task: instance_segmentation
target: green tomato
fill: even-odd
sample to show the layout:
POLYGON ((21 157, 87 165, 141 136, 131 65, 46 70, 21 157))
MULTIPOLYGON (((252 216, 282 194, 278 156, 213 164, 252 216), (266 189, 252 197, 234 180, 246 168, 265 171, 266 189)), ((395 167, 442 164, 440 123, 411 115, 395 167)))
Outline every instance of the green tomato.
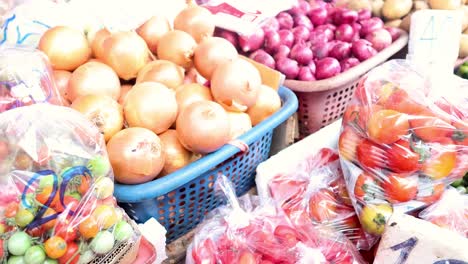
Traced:
POLYGON ((96 196, 99 199, 105 199, 113 195, 114 187, 114 182, 108 177, 101 177, 96 180, 93 188, 94 188, 96 196))
POLYGON ((108 159, 101 156, 97 156, 88 161, 87 167, 91 172, 93 177, 101 177, 106 176, 109 172, 111 168, 110 164, 108 159))
POLYGON ((19 256, 24 255, 27 250, 32 246, 32 240, 30 236, 26 233, 22 231, 20 231, 15 233, 8 239, 7 248, 8 246, 8 251, 13 255, 19 256))
POLYGON ((131 238, 134 234, 134 232, 132 226, 124 220, 118 222, 115 227, 113 231, 114 233, 115 239, 120 242, 125 241, 126 241, 131 238))
POLYGON ((54 259, 47 258, 44 262, 43 264, 58 264, 58 261, 54 259))
POLYGON ((8 259, 7 264, 26 264, 26 263, 23 256, 12 256, 8 259))
POLYGON ((36 245, 29 248, 26 252, 24 256, 24 261, 25 259, 26 264, 42 264, 46 259, 46 255, 44 251, 41 246, 36 245))
POLYGON ((457 71, 457 75, 465 79, 468 79, 468 64, 464 63, 466 64, 461 65, 457 71))
POLYGON ((90 245, 91 249, 97 254, 105 254, 111 251, 114 246, 114 238, 113 234, 106 230, 107 231, 102 231, 98 233, 92 241, 90 245))
POLYGON ((454 181, 451 185, 456 188, 457 187, 462 186, 463 184, 463 179, 459 179, 459 180, 454 181))
POLYGON ((46 175, 48 176, 41 177, 40 181, 39 182, 39 188, 44 188, 49 186, 53 186, 54 180, 54 176, 52 175, 46 175))
POLYGON ((15 216, 15 221, 18 226, 22 228, 26 227, 26 226, 34 220, 34 214, 28 210, 23 208, 24 209, 20 209, 15 216))
POLYGON ((80 256, 78 264, 86 264, 91 262, 95 257, 95 255, 93 251, 91 250, 85 250, 80 256))
POLYGON ((82 198, 81 194, 75 191, 73 192, 67 192, 66 195, 70 196, 78 200, 79 201, 81 201, 81 197, 82 198))

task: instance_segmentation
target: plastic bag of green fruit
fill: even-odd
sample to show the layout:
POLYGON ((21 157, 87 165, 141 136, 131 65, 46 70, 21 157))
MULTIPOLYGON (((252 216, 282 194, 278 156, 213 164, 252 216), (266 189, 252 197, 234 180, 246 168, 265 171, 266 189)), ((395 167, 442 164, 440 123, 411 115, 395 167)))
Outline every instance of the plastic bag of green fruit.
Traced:
POLYGON ((43 104, 14 109, 0 114, 0 263, 13 264, 17 263, 34 264, 50 263, 67 264, 89 263, 97 258, 112 254, 122 243, 134 243, 139 237, 122 209, 117 206, 113 193, 113 173, 107 155, 104 140, 98 129, 79 113, 69 108, 43 104))

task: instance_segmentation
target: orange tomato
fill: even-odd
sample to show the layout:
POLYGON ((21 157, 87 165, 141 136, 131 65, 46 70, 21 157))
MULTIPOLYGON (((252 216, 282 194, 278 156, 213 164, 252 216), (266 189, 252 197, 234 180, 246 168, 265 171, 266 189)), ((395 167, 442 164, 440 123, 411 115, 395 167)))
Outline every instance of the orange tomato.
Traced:
POLYGON ((358 177, 355 184, 354 190, 354 194, 356 198, 360 201, 372 200, 379 196, 379 193, 382 193, 382 189, 379 183, 376 178, 365 172, 362 172, 358 177))
POLYGON ((99 205, 92 214, 92 215, 96 220, 98 224, 98 226, 107 229, 113 226, 118 220, 118 218, 115 210, 114 207, 107 205, 99 205))
MULTIPOLYGON (((49 221, 42 225, 45 230, 49 230, 53 228, 54 228, 55 225, 57 221, 58 220, 54 219, 49 221)), ((43 218, 56 214, 56 211, 51 208, 47 208, 43 216, 43 218)))
POLYGON ((336 218, 338 214, 338 202, 331 191, 325 189, 317 192, 312 195, 309 201, 309 212, 312 219, 320 223, 331 220, 336 218))
POLYGON ((447 138, 455 131, 455 127, 448 123, 437 117, 431 116, 419 116, 410 119, 410 125, 415 135, 424 141, 429 142, 437 142, 445 138, 447 138))
POLYGON ((456 165, 457 161, 457 156, 455 151, 448 146, 440 145, 437 147, 433 147, 433 150, 431 152, 431 157, 424 162, 421 170, 423 174, 435 180, 444 178, 450 175, 456 165))
POLYGON ((44 243, 44 247, 47 255, 48 257, 53 259, 57 259, 61 257, 66 253, 67 249, 67 245, 66 241, 62 238, 58 236, 52 236, 44 243))
MULTIPOLYGON (((51 196, 53 191, 53 187, 51 186, 47 186, 45 187, 40 189, 36 194, 36 200, 43 205, 47 205, 46 204, 48 200, 51 196)), ((59 203, 59 191, 58 188, 53 199, 49 206, 51 206, 54 204, 59 203)))
POLYGON ((90 239, 95 237, 99 231, 99 229, 98 224, 96 220, 93 216, 89 216, 83 221, 79 224, 79 231, 82 236, 86 239, 90 239))
POLYGON ((412 200, 416 198, 418 191, 418 176, 414 175, 415 176, 410 176, 402 174, 392 174, 394 173, 388 175, 388 177, 384 182, 383 180, 382 186, 385 191, 386 196, 388 200, 392 203, 396 203, 407 202, 412 200))
POLYGON ((5 218, 11 218, 15 217, 16 214, 19 208, 19 204, 16 202, 10 202, 5 209, 4 214, 5 218))
POLYGON ((387 109, 394 110, 406 114, 415 115, 427 110, 426 106, 421 105, 411 98, 405 90, 398 88, 392 91, 389 95, 387 95, 386 99, 382 105, 387 109))
POLYGON ((89 190, 90 186, 90 179, 89 175, 82 175, 80 184, 77 189, 78 191, 81 195, 85 195, 89 190))
POLYGON ((393 110, 381 110, 374 113, 371 117, 368 123, 368 129, 369 137, 378 143, 383 144, 391 144, 397 141, 409 133, 409 128, 410 128, 407 115, 393 110))
POLYGON ((344 129, 340 136, 338 144, 338 146, 341 157, 349 161, 355 161, 356 159, 356 151, 357 147, 361 142, 363 139, 356 133, 352 127, 348 126, 344 128, 344 129))

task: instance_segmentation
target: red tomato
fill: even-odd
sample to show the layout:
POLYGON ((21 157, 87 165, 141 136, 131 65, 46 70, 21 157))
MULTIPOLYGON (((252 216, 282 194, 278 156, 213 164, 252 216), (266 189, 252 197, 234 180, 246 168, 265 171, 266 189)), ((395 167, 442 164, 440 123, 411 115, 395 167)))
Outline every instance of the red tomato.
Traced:
POLYGON ((196 246, 195 247, 192 251, 192 256, 196 264, 216 264, 216 247, 214 243, 211 239, 206 239, 200 244, 196 246))
POLYGON ((358 176, 354 189, 354 194, 357 200, 361 201, 362 202, 370 200, 374 200, 375 198, 381 196, 378 194, 382 192, 382 188, 379 184, 378 180, 376 178, 365 172, 363 172, 358 176))
MULTIPOLYGON (((55 225, 57 221, 58 220, 54 219, 43 224, 43 228, 46 230, 50 230, 50 229, 54 228, 55 225)), ((54 210, 51 208, 47 208, 43 216, 43 218, 56 214, 55 210, 54 210)))
POLYGON ((391 144, 408 135, 410 126, 409 127, 408 116, 399 112, 392 110, 381 110, 374 113, 369 120, 367 129, 370 138, 376 142, 382 144, 391 144))
POLYGON ((455 131, 455 127, 448 123, 437 117, 429 116, 419 116, 410 119, 410 124, 414 134, 424 141, 429 142, 437 142, 442 139, 450 137, 453 133, 455 131))
POLYGON ((79 262, 80 254, 78 253, 79 249, 79 246, 74 242, 71 242, 67 243, 67 248, 66 252, 63 256, 58 259, 59 264, 76 264, 79 262))
POLYGON ((417 153, 416 153, 411 149, 410 144, 408 140, 402 139, 389 146, 389 148, 387 151, 387 167, 391 170, 398 173, 411 172, 417 171, 420 167, 419 161, 421 156, 417 153))
POLYGON ((243 251, 245 252, 242 252, 239 258, 239 260, 238 264, 257 264, 257 262, 258 258, 252 253, 248 251, 243 251))
POLYGON ((59 236, 63 238, 68 242, 76 240, 78 236, 77 232, 78 228, 73 226, 73 225, 70 220, 66 219, 61 219, 59 220, 58 220, 56 225, 55 227, 55 231, 54 235, 59 236))
POLYGON ((10 205, 9 203, 5 209, 4 214, 5 218, 11 218, 15 217, 15 216, 17 212, 19 207, 19 203, 17 202, 11 202, 10 205))
POLYGON ((352 127, 348 126, 346 126, 341 134, 339 139, 338 146, 341 157, 349 161, 355 161, 356 159, 356 150, 357 146, 361 143, 363 139, 356 133, 352 127))
POLYGON ((334 219, 337 217, 338 213, 337 214, 339 204, 334 195, 331 191, 325 189, 317 192, 312 195, 309 201, 309 212, 312 219, 320 223, 334 219))
POLYGON ((384 168, 387 160, 386 154, 384 150, 378 145, 367 139, 360 143, 357 147, 356 155, 359 162, 363 167, 371 169, 384 168))
POLYGON ((287 226, 281 225, 280 225, 275 228, 274 234, 278 240, 285 248, 289 248, 292 247, 297 244, 298 241, 297 232, 293 229, 287 226))
POLYGON ((394 110, 402 113, 414 115, 418 114, 424 111, 426 111, 426 107, 418 103, 410 97, 406 91, 398 88, 393 91, 388 97, 385 101, 383 105, 386 109, 394 110))
POLYGON ((345 205, 352 206, 352 202, 347 189, 345 180, 344 179, 343 175, 340 175, 337 179, 330 183, 330 187, 334 190, 333 191, 336 195, 345 205))
POLYGON ((25 232, 28 232, 26 233, 33 237, 40 237, 44 234, 45 230, 44 230, 43 226, 39 226, 41 227, 37 227, 30 229, 29 229, 25 232))
POLYGON ((418 194, 417 199, 418 200, 427 204, 432 204, 440 199, 445 189, 445 187, 443 183, 435 183, 431 181, 427 183, 419 186, 418 194))
POLYGON ((450 175, 456 166, 457 160, 457 156, 456 152, 453 147, 439 144, 432 144, 431 149, 430 157, 423 163, 421 171, 423 172, 423 174, 435 180, 444 178, 450 175))
POLYGON ((385 191, 387 199, 391 202, 394 203, 407 202, 415 199, 417 195, 418 191, 418 175, 411 176, 400 174, 389 174, 387 180, 383 181, 382 186, 385 191))
POLYGON ((67 209, 76 213, 80 203, 76 198, 69 196, 65 196, 63 200, 65 207, 64 207, 60 201, 60 200, 55 201, 55 199, 54 198, 54 203, 52 204, 52 208, 53 208, 58 212, 63 212, 67 207, 67 209))

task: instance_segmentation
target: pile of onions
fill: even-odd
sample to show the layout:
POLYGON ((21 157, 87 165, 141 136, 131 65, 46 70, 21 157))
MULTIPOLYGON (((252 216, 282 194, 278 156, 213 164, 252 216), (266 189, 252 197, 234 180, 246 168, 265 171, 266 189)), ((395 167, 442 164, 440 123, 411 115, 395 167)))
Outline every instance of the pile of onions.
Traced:
POLYGON ((195 49, 197 44, 193 37, 187 33, 183 31, 178 30, 174 30, 167 33, 159 39, 157 50, 157 55, 159 59, 172 61, 174 63, 187 69, 192 66, 192 60, 195 49))
POLYGON ((104 50, 104 41, 112 34, 105 28, 104 28, 97 31, 92 39, 90 40, 92 52, 95 58, 99 59, 103 58, 105 53, 104 50))
POLYGON ((219 65, 226 62, 236 59, 238 55, 236 48, 228 41, 222 38, 216 37, 210 37, 205 39, 196 47, 194 55, 194 65, 197 70, 203 77, 207 79, 211 79, 214 69, 219 65))
POLYGON ((251 107, 247 111, 252 123, 254 126, 258 124, 269 117, 281 108, 281 100, 278 94, 274 89, 270 87, 262 84, 259 90, 258 99, 256 103, 251 107))
POLYGON ((209 101, 199 101, 191 104, 182 111, 177 118, 176 127, 177 134, 180 141, 185 148, 193 152, 201 154, 206 154, 217 150, 230 140, 230 124, 228 116, 225 110, 217 103, 209 101))
POLYGON ((215 24, 214 17, 211 12, 204 8, 196 5, 190 5, 180 12, 176 17, 174 21, 174 29, 183 31, 188 33, 194 38, 197 43, 201 42, 205 37, 209 37, 213 35, 215 28, 215 24))
POLYGON ((242 135, 248 131, 252 128, 252 123, 249 115, 245 113, 241 112, 227 112, 228 114, 230 125, 230 139, 232 140, 237 138, 242 135))
POLYGON ((123 128, 123 113, 122 106, 110 97, 103 95, 87 95, 78 98, 72 103, 71 107, 76 110, 83 114, 86 118, 96 125, 103 135, 106 142, 113 136, 123 128))
POLYGON ((58 70, 54 70, 53 73, 53 78, 60 95, 65 106, 68 106, 72 103, 66 98, 68 98, 67 93, 69 81, 71 77, 72 73, 68 71, 58 70))
POLYGON ((179 87, 176 91, 176 98, 179 109, 179 113, 180 112, 189 105, 195 102, 204 100, 211 101, 213 100, 210 89, 208 87, 201 85, 197 83, 191 83, 189 84, 185 84, 179 87))
POLYGON ((149 60, 149 53, 148 48, 144 40, 135 32, 116 32, 104 40, 103 47, 104 52, 102 60, 114 70, 121 79, 128 80, 135 78, 140 70, 144 67, 149 60))
POLYGON ((248 108, 254 105, 257 100, 258 95, 258 91, 261 85, 261 77, 259 71, 250 63, 243 59, 239 58, 232 61, 219 65, 214 72, 211 81, 211 89, 214 99, 226 109, 230 111, 243 112, 248 108))
POLYGON ((170 61, 162 60, 157 60, 151 62, 147 64, 142 68, 138 74, 137 78, 136 83, 149 82, 158 82, 170 88, 175 90, 179 86, 183 84, 184 80, 184 69, 170 61))
POLYGON ((124 112, 125 118, 130 127, 141 127, 149 129, 157 134, 164 132, 171 127, 177 118, 178 110, 177 102, 175 96, 175 92, 162 84, 153 82, 138 83, 128 92, 124 107, 124 112))
POLYGON ((165 159, 165 164, 161 172, 161 176, 167 175, 180 169, 184 167, 190 163, 192 158, 192 154, 187 150, 183 146, 180 142, 178 138, 176 130, 170 129, 165 132, 159 135, 159 137, 162 143, 165 159))
POLYGON ((72 74, 69 81, 66 94, 68 99, 72 102, 77 98, 81 96, 93 94, 96 95, 106 95, 117 101, 120 95, 120 81, 116 73, 110 67, 105 64, 93 61, 94 62, 87 62, 76 69, 72 74))
POLYGON ((46 54, 54 70, 62 70, 73 71, 88 60, 91 55, 91 49, 85 36, 82 32, 72 28, 61 26, 57 26, 46 31, 41 38, 37 48, 46 54))
POLYGON ((162 144, 158 136, 150 130, 143 128, 127 128, 119 132, 111 138, 107 145, 107 150, 110 161, 113 168, 115 179, 119 182, 126 184, 138 184, 153 180, 160 173, 164 166, 165 160, 162 144))
POLYGON ((157 54, 157 48, 159 40, 162 36, 171 30, 171 26, 169 22, 165 17, 159 16, 154 16, 147 21, 135 31, 143 38, 147 45, 149 49, 153 54, 157 54))

